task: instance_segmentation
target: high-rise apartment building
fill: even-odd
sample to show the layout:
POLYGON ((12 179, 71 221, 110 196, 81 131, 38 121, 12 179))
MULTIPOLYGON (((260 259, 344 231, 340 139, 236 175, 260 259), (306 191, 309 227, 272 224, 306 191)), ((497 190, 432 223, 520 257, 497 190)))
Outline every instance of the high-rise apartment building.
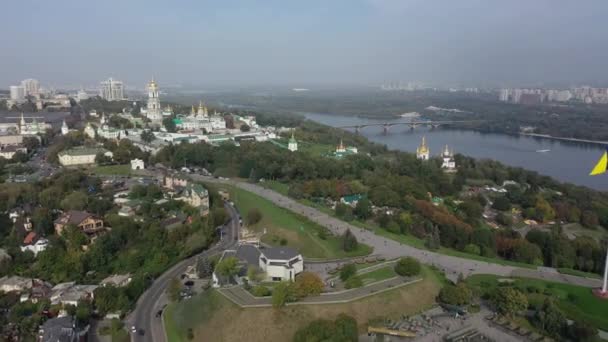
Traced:
POLYGON ((37 96, 39 95, 40 85, 38 80, 34 79, 26 79, 22 81, 21 82, 21 86, 24 88, 26 97, 27 96, 37 96))
POLYGON ((24 87, 20 85, 16 86, 17 85, 11 85, 10 88, 10 99, 15 102, 20 102, 25 100, 26 94, 25 89, 24 87))
POLYGON ((119 81, 110 78, 106 81, 101 82, 100 92, 100 96, 105 99, 109 101, 118 101, 124 99, 124 93, 123 82, 119 81))

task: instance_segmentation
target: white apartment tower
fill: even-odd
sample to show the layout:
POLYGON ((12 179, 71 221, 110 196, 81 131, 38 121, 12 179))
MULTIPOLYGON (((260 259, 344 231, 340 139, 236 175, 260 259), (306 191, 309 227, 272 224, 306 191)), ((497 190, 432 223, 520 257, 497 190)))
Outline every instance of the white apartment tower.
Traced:
POLYGON ((10 99, 15 102, 21 102, 25 100, 25 89, 24 87, 19 85, 19 86, 12 85, 11 87, 10 85, 10 99))
POLYGON ((159 96, 159 89, 157 83, 152 79, 148 84, 147 89, 148 87, 148 97, 146 117, 153 121, 162 121, 162 111, 159 96))
POLYGON ((110 78, 106 81, 101 82, 100 92, 100 96, 104 99, 111 101, 118 101, 124 99, 124 91, 123 82, 119 81, 110 78))
POLYGON ((35 79, 26 79, 21 82, 21 86, 24 88, 26 97, 27 96, 38 96, 40 88, 39 81, 35 79))

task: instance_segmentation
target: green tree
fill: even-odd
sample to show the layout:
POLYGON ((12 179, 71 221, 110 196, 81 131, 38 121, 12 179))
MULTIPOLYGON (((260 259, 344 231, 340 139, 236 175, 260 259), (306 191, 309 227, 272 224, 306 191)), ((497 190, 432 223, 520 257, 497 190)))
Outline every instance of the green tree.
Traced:
POLYGON ((238 272, 238 259, 235 257, 230 256, 232 257, 223 258, 216 266, 215 270, 218 274, 222 276, 231 277, 237 274, 238 272))
POLYGON ((538 265, 543 265, 543 255, 541 249, 537 245, 522 239, 519 243, 517 243, 513 249, 513 252, 515 260, 527 263, 538 265))
POLYGON ((154 133, 150 130, 144 130, 141 134, 140 136, 141 140, 147 143, 148 143, 152 142, 155 138, 155 137, 154 133))
POLYGON ((211 262, 207 257, 202 256, 197 259, 197 261, 196 268, 198 277, 202 278, 206 278, 211 276, 213 272, 213 266, 211 262))
POLYGON ((175 123, 171 117, 167 117, 169 118, 164 118, 162 122, 163 125, 167 131, 167 132, 174 133, 177 131, 177 128, 175 123))
POLYGON ((481 251, 480 247, 474 244, 470 244, 466 245, 463 251, 466 253, 472 254, 475 255, 480 255, 481 251))
POLYGON ((511 204, 509 200, 506 196, 500 196, 495 199, 492 205, 492 208, 501 211, 505 211, 510 210, 511 204))
POLYGON ((358 246, 358 242, 356 238, 352 232, 348 228, 343 235, 342 238, 342 246, 344 251, 348 252, 356 250, 358 246))
POLYGON ((261 221, 263 215, 260 210, 256 208, 253 208, 249 210, 247 214, 247 224, 249 225, 253 225, 261 221))
POLYGON ((369 200, 366 198, 362 198, 362 199, 358 201, 356 206, 355 207, 354 212, 355 216, 362 220, 366 220, 370 218, 372 214, 371 204, 369 200))
POLYGON ((247 273, 247 277, 250 281, 255 282, 259 282, 262 278, 262 272, 260 268, 256 266, 252 265, 251 264, 248 268, 247 273))
POLYGON ((61 208, 65 210, 84 210, 86 207, 88 202, 88 198, 87 194, 81 191, 74 191, 65 197, 60 203, 61 208))
POLYGON ((180 293, 182 289, 182 285, 178 278, 175 277, 170 280, 167 290, 168 296, 171 301, 178 301, 180 297, 180 293))
POLYGON ((443 303, 454 305, 465 305, 470 303, 473 295, 471 289, 470 290, 466 284, 462 282, 455 285, 448 284, 444 286, 441 290, 439 294, 439 300, 443 303))
POLYGON ((547 298, 543 304, 542 308, 536 311, 533 322, 541 329, 547 332, 551 336, 559 339, 566 332, 567 324, 567 320, 564 314, 550 298, 547 298))
POLYGON ((537 219, 543 222, 546 222, 555 218, 555 212, 554 210, 551 206, 542 196, 538 195, 536 200, 535 209, 537 219))
POLYGON ((283 281, 277 284, 274 288, 272 294, 272 305, 277 308, 285 305, 286 303, 295 301, 297 297, 296 298, 294 286, 292 282, 283 281))
POLYGON ((411 257, 403 257, 395 265, 394 269, 396 273, 402 276, 414 276, 419 274, 421 270, 421 266, 418 260, 411 257))
POLYGON ((498 312, 502 314, 507 316, 511 316, 526 309, 528 305, 528 301, 526 296, 520 291, 514 288, 510 287, 500 287, 496 289, 493 297, 493 301, 496 308, 498 312))

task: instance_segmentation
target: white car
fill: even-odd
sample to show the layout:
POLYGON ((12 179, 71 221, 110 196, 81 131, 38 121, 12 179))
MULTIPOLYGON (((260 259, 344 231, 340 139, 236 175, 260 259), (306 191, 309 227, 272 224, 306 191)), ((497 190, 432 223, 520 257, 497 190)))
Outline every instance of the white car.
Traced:
POLYGON ((137 330, 135 326, 133 326, 131 327, 131 331, 133 334, 137 333, 137 330))

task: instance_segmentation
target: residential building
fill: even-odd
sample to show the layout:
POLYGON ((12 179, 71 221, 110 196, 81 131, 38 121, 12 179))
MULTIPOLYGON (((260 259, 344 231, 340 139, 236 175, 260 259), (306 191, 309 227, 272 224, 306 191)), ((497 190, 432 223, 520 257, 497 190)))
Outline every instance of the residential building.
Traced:
POLYGON ((25 147, 14 145, 8 145, 10 146, 6 146, 0 147, 0 157, 4 158, 8 160, 12 159, 14 155, 18 152, 20 152, 27 153, 27 149, 25 147))
POLYGON ((22 145, 24 137, 22 135, 14 134, 8 134, 4 135, 0 135, 0 147, 10 145, 22 145))
POLYGON ((144 165, 144 161, 140 159, 134 159, 130 161, 132 171, 133 170, 142 170, 145 168, 144 165))
POLYGON ((57 304, 77 306, 80 301, 92 301, 94 298, 94 293, 95 289, 99 287, 98 285, 78 285, 73 282, 67 282, 55 285, 51 290, 50 301, 51 299, 51 304, 55 305, 57 304))
POLYGON ((148 92, 148 100, 145 114, 147 118, 153 121, 160 121, 163 119, 161 106, 159 96, 159 89, 157 84, 153 79, 147 84, 148 92))
POLYGON ((106 150, 102 148, 90 148, 78 147, 67 150, 65 150, 59 153, 58 156, 59 161, 62 166, 68 166, 85 165, 94 164, 96 159, 97 154, 101 153, 106 156, 112 158, 113 156, 112 152, 106 150))
POLYGON ((108 286, 123 287, 127 285, 131 282, 132 278, 131 274, 115 274, 110 276, 109 276, 102 280, 100 284, 102 286, 108 286))
POLYGON ((118 101, 124 99, 124 93, 123 82, 119 81, 109 78, 108 80, 101 82, 100 93, 100 97, 109 101, 118 101))
POLYGON ((26 79, 22 81, 21 80, 21 85, 24 89, 25 93, 25 96, 37 96, 39 95, 40 85, 38 80, 34 79, 26 79))
POLYGON ((426 139, 423 135, 421 144, 417 149, 416 153, 417 159, 422 160, 428 160, 430 155, 430 151, 426 143, 426 139))
POLYGON ((38 236, 37 232, 30 231, 25 237, 22 245, 20 248, 22 252, 30 251, 36 256, 40 252, 44 251, 48 247, 49 241, 45 238, 38 236))
POLYGON ((192 206, 192 207, 200 209, 202 214, 205 215, 208 213, 209 205, 209 196, 208 192, 202 185, 198 184, 188 184, 182 191, 177 199, 185 202, 192 206))
POLYGON ((25 100, 26 94, 25 89, 23 86, 19 85, 11 85, 9 90, 10 92, 10 100, 16 103, 24 102, 25 100))
POLYGON ((10 292, 22 292, 28 290, 32 288, 32 278, 26 278, 18 276, 5 276, 0 279, 0 291, 5 293, 10 292))
POLYGON ((39 328, 38 342, 85 342, 87 339, 89 329, 89 325, 80 328, 76 323, 76 319, 71 316, 62 316, 49 319, 39 328))
POLYGON ((57 235, 61 235, 64 229, 69 225, 73 225, 77 227, 89 237, 94 237, 99 233, 105 231, 104 222, 101 218, 93 214, 83 211, 70 210, 70 211, 65 212, 58 218, 54 222, 55 231, 57 235))

